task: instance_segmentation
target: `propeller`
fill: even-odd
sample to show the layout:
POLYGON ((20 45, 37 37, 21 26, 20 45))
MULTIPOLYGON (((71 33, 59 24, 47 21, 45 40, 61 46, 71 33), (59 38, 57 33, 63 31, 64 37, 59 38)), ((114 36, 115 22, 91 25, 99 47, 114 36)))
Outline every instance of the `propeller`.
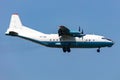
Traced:
POLYGON ((82 38, 83 39, 84 32, 82 28, 82 32, 80 27, 80 25, 78 31, 79 31, 82 38))
POLYGON ((80 34, 84 34, 84 32, 82 28, 82 33, 81 30, 80 25, 78 31, 81 32, 80 34))
MULTIPOLYGON (((84 34, 84 33, 83 28, 81 34, 85 35, 84 34)), ((83 41, 83 37, 82 35, 82 39, 83 41)))
POLYGON ((83 28, 81 34, 84 34, 83 28))
POLYGON ((81 29, 79 25, 79 31, 78 29, 79 33, 81 29))

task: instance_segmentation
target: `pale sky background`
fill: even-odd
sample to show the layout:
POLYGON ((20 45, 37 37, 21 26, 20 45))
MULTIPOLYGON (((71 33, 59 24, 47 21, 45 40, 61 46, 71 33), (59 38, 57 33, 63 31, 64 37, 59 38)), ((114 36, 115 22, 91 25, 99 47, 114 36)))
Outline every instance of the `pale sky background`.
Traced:
POLYGON ((120 0, 1 0, 0 3, 0 80, 120 80, 120 35, 120 0), (9 25, 10 18, 12 13, 19 13, 19 14, 24 25, 29 26, 29 27, 45 33, 57 33, 58 27, 60 25, 64 25, 66 26, 72 30, 77 30, 80 25, 84 30, 85 33, 90 33, 94 34, 103 35, 111 39, 115 42, 114 46, 110 48, 102 48, 100 54, 96 53, 96 49, 72 49, 72 52, 69 54, 64 54, 61 49, 57 49, 45 47, 16 37, 11 37, 3 35, 6 31, 9 25))

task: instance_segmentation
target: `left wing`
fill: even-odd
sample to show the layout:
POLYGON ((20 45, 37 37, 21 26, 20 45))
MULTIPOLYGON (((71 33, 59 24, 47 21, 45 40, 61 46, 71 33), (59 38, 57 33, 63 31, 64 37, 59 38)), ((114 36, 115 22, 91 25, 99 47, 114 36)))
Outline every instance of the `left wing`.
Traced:
POLYGON ((65 36, 78 37, 82 37, 86 34, 83 33, 83 29, 82 32, 78 31, 74 32, 69 30, 67 27, 63 26, 59 26, 58 35, 61 36, 65 36))
POLYGON ((70 36, 70 30, 64 26, 59 26, 59 28, 58 32, 59 36, 70 36))

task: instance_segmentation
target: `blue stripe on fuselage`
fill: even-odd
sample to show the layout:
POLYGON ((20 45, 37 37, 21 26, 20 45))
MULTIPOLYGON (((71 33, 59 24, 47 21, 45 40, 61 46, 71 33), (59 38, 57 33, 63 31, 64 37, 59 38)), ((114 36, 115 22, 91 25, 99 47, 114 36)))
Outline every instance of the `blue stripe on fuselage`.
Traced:
POLYGON ((28 38, 21 36, 17 36, 23 38, 27 40, 29 40, 36 43, 49 47, 55 47, 60 48, 68 46, 71 48, 92 48, 105 47, 110 47, 114 44, 111 42, 94 42, 96 41, 92 42, 83 42, 69 41, 61 41, 63 42, 57 41, 40 41, 28 38))
POLYGON ((43 41, 45 42, 39 42, 49 47, 62 47, 69 46, 71 48, 92 48, 105 47, 111 47, 112 45, 112 43, 108 42, 47 42, 43 41))

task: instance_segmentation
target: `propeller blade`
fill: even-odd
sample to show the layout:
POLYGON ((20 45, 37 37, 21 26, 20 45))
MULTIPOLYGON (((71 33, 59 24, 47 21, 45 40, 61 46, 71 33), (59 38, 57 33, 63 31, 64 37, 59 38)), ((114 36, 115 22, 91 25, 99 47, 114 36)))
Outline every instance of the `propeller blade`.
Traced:
POLYGON ((79 25, 79 33, 81 29, 79 25))
POLYGON ((84 34, 83 28, 81 34, 84 34))

